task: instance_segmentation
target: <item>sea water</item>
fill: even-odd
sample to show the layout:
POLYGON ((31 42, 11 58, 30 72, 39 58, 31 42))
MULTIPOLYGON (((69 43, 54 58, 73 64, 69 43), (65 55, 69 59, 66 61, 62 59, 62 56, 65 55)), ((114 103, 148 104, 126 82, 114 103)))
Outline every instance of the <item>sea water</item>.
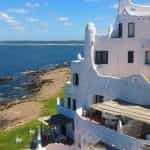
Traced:
POLYGON ((76 59, 78 53, 83 53, 83 46, 81 45, 76 44, 72 45, 64 44, 66 45, 51 44, 47 45, 35 44, 0 44, 0 77, 3 76, 12 76, 16 79, 3 84, 0 84, 0 101, 1 101, 9 99, 15 100, 14 99, 24 98, 28 95, 30 95, 23 85, 31 79, 23 77, 23 72, 34 71, 45 69, 57 66, 57 65, 61 65, 67 62, 69 62, 76 59))

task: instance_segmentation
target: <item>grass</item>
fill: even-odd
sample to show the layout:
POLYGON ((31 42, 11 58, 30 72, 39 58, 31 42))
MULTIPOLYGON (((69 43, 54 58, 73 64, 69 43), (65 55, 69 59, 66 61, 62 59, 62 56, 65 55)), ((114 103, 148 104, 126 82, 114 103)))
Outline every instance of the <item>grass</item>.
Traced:
POLYGON ((33 137, 30 135, 29 134, 29 129, 35 129, 39 126, 39 122, 37 121, 33 121, 31 122, 26 124, 22 126, 16 128, 9 131, 0 132, 0 149, 3 150, 15 150, 26 149, 30 148, 30 145, 33 137), (23 141, 22 143, 16 144, 16 136, 21 137, 23 141))
POLYGON ((40 101, 40 103, 42 107, 41 110, 42 108, 41 115, 42 116, 54 115, 56 112, 56 102, 57 104, 56 100, 57 96, 61 98, 65 97, 64 96, 64 90, 61 91, 57 94, 58 95, 51 98, 44 100, 40 101))
MULTIPOLYGON (((36 120, 34 120, 21 126, 15 128, 8 131, 0 131, 0 150, 14 150, 29 149, 30 147, 33 136, 29 135, 29 129, 35 130, 40 124, 41 123, 36 120), (16 144, 16 136, 17 136, 23 139, 23 142, 19 144, 16 144)), ((63 98, 64 94, 64 90, 62 90, 58 95, 48 99, 39 101, 39 105, 41 105, 41 116, 45 116, 52 115, 56 113, 56 97, 58 96, 62 98, 63 98)))

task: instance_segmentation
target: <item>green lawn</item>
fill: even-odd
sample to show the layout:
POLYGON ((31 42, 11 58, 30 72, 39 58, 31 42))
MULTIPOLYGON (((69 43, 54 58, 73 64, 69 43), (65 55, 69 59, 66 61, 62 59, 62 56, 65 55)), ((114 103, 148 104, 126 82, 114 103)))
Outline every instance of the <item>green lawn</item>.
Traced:
MULTIPOLYGON (((27 124, 15 128, 8 131, 0 131, 0 150, 15 150, 26 149, 30 148, 30 145, 33 137, 30 135, 29 134, 29 129, 35 130, 40 124, 37 120, 33 120, 32 122, 26 123, 27 124), (16 136, 21 137, 23 140, 23 142, 19 144, 16 144, 16 136)), ((62 98, 64 95, 63 89, 58 95, 52 98, 46 99, 48 100, 43 100, 39 101, 39 105, 41 105, 41 116, 45 116, 52 115, 56 113, 56 97, 58 96, 62 98)))
POLYGON ((50 98, 49 99, 40 101, 40 103, 42 106, 41 116, 45 116, 52 115, 56 113, 56 98, 58 97, 63 98, 64 96, 64 90, 61 90, 63 91, 59 91, 61 92, 57 94, 57 96, 50 98))

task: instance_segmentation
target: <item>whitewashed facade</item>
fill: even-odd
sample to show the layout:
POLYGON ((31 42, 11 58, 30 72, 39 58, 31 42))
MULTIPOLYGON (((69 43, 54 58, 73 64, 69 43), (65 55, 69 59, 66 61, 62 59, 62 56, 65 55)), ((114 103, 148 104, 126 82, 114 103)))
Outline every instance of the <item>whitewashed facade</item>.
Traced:
MULTIPOLYGON (((70 133, 74 138, 75 144, 82 149, 87 149, 88 145, 93 145, 99 142, 105 143, 117 149, 134 150, 146 149, 150 145, 150 141, 144 137, 136 138, 138 137, 130 136, 117 130, 112 129, 103 124, 98 124, 84 117, 83 113, 87 114, 87 110, 91 111, 90 106, 100 102, 100 98, 103 101, 114 100, 118 99, 133 105, 150 106, 150 7, 134 4, 129 0, 119 0, 119 5, 117 17, 113 27, 110 27, 108 34, 103 36, 97 35, 95 27, 93 23, 89 23, 86 28, 85 35, 85 39, 84 58, 79 55, 77 60, 72 62, 71 68, 73 77, 71 81, 67 83, 63 105, 58 100, 57 108, 59 113, 64 115, 74 120, 74 125, 68 129, 70 133)), ((120 117, 107 114, 101 112, 103 117, 105 118, 105 123, 119 118, 120 117)), ((148 130, 146 135, 150 134, 148 130)))

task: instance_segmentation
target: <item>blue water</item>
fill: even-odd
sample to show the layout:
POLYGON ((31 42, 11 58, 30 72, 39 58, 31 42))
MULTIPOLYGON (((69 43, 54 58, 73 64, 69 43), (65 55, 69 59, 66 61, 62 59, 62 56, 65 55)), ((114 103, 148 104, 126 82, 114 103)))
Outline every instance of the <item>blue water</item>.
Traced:
POLYGON ((82 46, 74 45, 76 46, 64 45, 19 45, 0 45, 0 75, 15 75, 21 72, 28 70, 38 70, 38 69, 52 65, 58 64, 62 64, 67 61, 72 61, 70 60, 76 59, 77 53, 81 52, 83 48, 82 46))
POLYGON ((28 45, 13 45, 8 44, 4 45, 0 45, 0 76, 9 76, 7 75, 14 76, 16 79, 13 81, 11 81, 6 84, 1 84, 0 87, 0 100, 9 99, 14 99, 19 98, 29 93, 21 86, 23 83, 25 79, 21 76, 21 73, 27 71, 34 70, 34 71, 55 66, 56 65, 60 65, 66 63, 64 62, 69 62, 75 59, 76 59, 78 53, 82 53, 83 49, 83 46, 79 45, 28 45))

